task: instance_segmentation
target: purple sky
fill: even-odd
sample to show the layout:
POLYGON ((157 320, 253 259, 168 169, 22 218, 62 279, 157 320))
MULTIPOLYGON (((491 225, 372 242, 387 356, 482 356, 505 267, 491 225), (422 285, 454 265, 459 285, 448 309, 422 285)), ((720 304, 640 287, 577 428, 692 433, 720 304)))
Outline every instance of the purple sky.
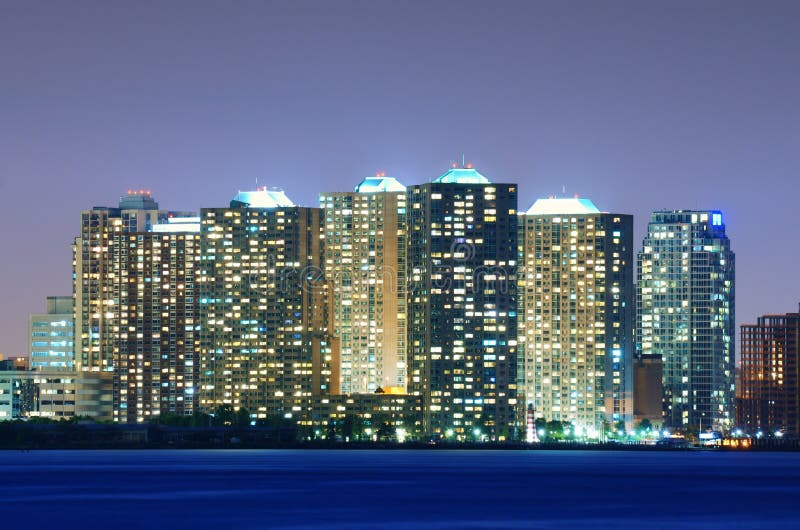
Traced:
POLYGON ((462 154, 493 181, 520 182, 520 209, 526 208, 538 197, 565 191, 593 199, 601 209, 635 214, 637 250, 651 210, 661 208, 722 208, 737 259, 737 325, 766 312, 796 311, 800 295, 796 270, 800 259, 797 213, 800 158, 800 2, 575 2, 343 2, 34 2, 0 1, 0 239, 0 353, 27 353, 27 314, 44 310, 46 296, 71 293, 71 243, 79 228, 79 210, 98 205, 113 205, 127 188, 150 188, 162 207, 181 210, 226 205, 235 192, 258 183, 283 188, 296 203, 316 205, 318 192, 351 189, 362 177, 380 170, 410 185, 435 178, 462 154))

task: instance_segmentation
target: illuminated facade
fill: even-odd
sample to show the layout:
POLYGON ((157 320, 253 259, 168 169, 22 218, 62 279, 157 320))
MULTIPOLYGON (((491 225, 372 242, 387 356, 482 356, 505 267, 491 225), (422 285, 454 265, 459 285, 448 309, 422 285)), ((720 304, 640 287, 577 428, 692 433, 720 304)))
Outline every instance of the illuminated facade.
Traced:
POLYGON ((114 304, 109 307, 112 318, 108 321, 113 330, 113 413, 115 421, 127 423, 145 422, 162 414, 190 415, 195 411, 197 374, 199 367, 197 334, 199 303, 197 296, 197 263, 199 256, 199 217, 171 218, 147 232, 116 232, 113 238, 114 304))
POLYGON ((516 295, 517 239, 517 188, 511 184, 494 184, 472 168, 452 168, 434 182, 408 187, 408 251, 409 291, 408 324, 409 387, 413 394, 422 396, 423 427, 426 433, 468 439, 491 437, 502 439, 511 435, 515 424, 517 339, 516 295))
POLYGON ((340 387, 342 393, 373 393, 377 388, 394 387, 406 388, 406 200, 405 187, 396 180, 381 175, 365 179, 353 192, 322 193, 319 198, 325 217, 325 271, 333 289, 333 330, 339 341, 341 354, 340 387))
POLYGON ((113 326, 109 321, 114 316, 114 285, 116 278, 113 268, 113 239, 115 234, 131 232, 146 232, 154 225, 164 221, 171 216, 184 216, 188 214, 160 210, 149 191, 130 191, 119 200, 119 207, 97 207, 81 212, 81 224, 80 233, 73 244, 73 282, 75 337, 75 368, 82 371, 113 371, 113 344, 115 337, 113 326))
POLYGON ((782 315, 766 315, 758 318, 757 325, 741 325, 741 357, 740 384, 737 388, 737 407, 736 424, 752 434, 760 430, 769 434, 779 431, 784 434, 800 435, 800 313, 790 313, 782 315))
POLYGON ((642 249, 637 256, 637 353, 661 355, 663 361, 664 421, 666 426, 725 429, 731 426, 733 419, 734 379, 734 279, 735 275, 734 254, 731 250, 720 211, 657 211, 652 214, 642 249))
POLYGON ((315 407, 315 415, 318 419, 315 426, 315 435, 330 434, 331 426, 345 438, 355 433, 341 432, 349 429, 341 429, 348 423, 357 423, 366 428, 361 434, 367 434, 368 438, 377 437, 377 431, 381 424, 388 423, 397 430, 397 440, 407 437, 419 438, 421 424, 419 416, 420 406, 420 396, 386 393, 370 393, 366 394, 334 395, 323 398, 315 407))
POLYGON ((201 386, 200 407, 210 413, 220 406, 246 409, 254 420, 278 416, 311 426, 313 398, 336 391, 338 349, 330 334, 328 319, 331 312, 329 290, 322 271, 324 246, 322 209, 295 207, 283 192, 264 190, 239 193, 228 208, 206 208, 201 211, 200 309, 201 386))
POLYGON ((29 321, 30 353, 30 369, 49 368, 61 368, 70 370, 74 368, 74 335, 73 300, 71 296, 52 296, 47 298, 47 312, 43 314, 32 314, 29 321))
POLYGON ((75 333, 75 367, 80 372, 109 372, 108 381, 114 420, 121 422, 142 422, 161 413, 191 414, 196 367, 192 366, 195 346, 194 332, 185 322, 194 318, 196 303, 192 291, 197 235, 173 230, 177 218, 186 221, 193 214, 160 210, 149 191, 130 191, 120 200, 117 208, 98 207, 81 212, 81 231, 74 244, 73 277, 75 333))
POLYGON ((519 238, 520 262, 525 268, 518 274, 519 346, 518 382, 525 411, 532 405, 536 417, 571 423, 582 432, 599 432, 604 421, 610 424, 624 422, 628 429, 633 426, 632 363, 634 349, 633 226, 632 215, 601 213, 589 199, 539 199, 520 219, 519 238))

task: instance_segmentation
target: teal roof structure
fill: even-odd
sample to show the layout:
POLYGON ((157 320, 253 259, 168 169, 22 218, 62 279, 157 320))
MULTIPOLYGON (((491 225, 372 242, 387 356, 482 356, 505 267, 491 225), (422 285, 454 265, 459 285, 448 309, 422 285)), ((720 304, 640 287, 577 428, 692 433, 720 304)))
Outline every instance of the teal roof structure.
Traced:
POLYGON ((574 198, 556 198, 538 199, 526 212, 527 215, 553 215, 590 214, 601 213, 590 199, 574 198))
POLYGON ((268 208, 291 207, 295 206, 282 190, 269 190, 265 188, 252 191, 239 191, 236 195, 233 200, 239 202, 246 204, 252 208, 268 208))
POLYGON ((377 176, 375 177, 366 177, 360 184, 355 187, 355 191, 359 193, 399 192, 406 192, 406 186, 401 183, 396 179, 392 177, 377 176))
POLYGON ((491 182, 488 179, 476 170, 470 167, 466 168, 454 168, 456 167, 450 169, 445 173, 433 181, 435 183, 446 183, 469 184, 488 184, 491 182))

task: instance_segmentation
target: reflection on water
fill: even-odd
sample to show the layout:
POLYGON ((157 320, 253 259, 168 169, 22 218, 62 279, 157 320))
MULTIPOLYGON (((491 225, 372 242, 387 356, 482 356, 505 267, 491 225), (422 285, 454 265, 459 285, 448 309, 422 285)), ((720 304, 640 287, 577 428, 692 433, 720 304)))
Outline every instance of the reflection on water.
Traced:
POLYGON ((229 528, 548 528, 691 527, 760 528, 795 521, 800 517, 800 453, 786 453, 510 451, 323 451, 257 450, 249 451, 66 451, 0 452, 3 493, 0 500, 4 523, 11 518, 36 529, 57 522, 57 527, 178 528, 221 526, 229 528))

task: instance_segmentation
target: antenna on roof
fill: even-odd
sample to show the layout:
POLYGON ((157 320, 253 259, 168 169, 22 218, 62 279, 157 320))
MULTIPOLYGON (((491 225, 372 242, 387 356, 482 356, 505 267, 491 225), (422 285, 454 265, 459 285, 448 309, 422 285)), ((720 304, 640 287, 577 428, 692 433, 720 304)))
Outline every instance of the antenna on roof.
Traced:
POLYGON ((562 195, 566 195, 566 186, 564 185, 562 185, 562 195))
POLYGON ((465 167, 465 156, 463 152, 462 155, 462 168, 465 167))

